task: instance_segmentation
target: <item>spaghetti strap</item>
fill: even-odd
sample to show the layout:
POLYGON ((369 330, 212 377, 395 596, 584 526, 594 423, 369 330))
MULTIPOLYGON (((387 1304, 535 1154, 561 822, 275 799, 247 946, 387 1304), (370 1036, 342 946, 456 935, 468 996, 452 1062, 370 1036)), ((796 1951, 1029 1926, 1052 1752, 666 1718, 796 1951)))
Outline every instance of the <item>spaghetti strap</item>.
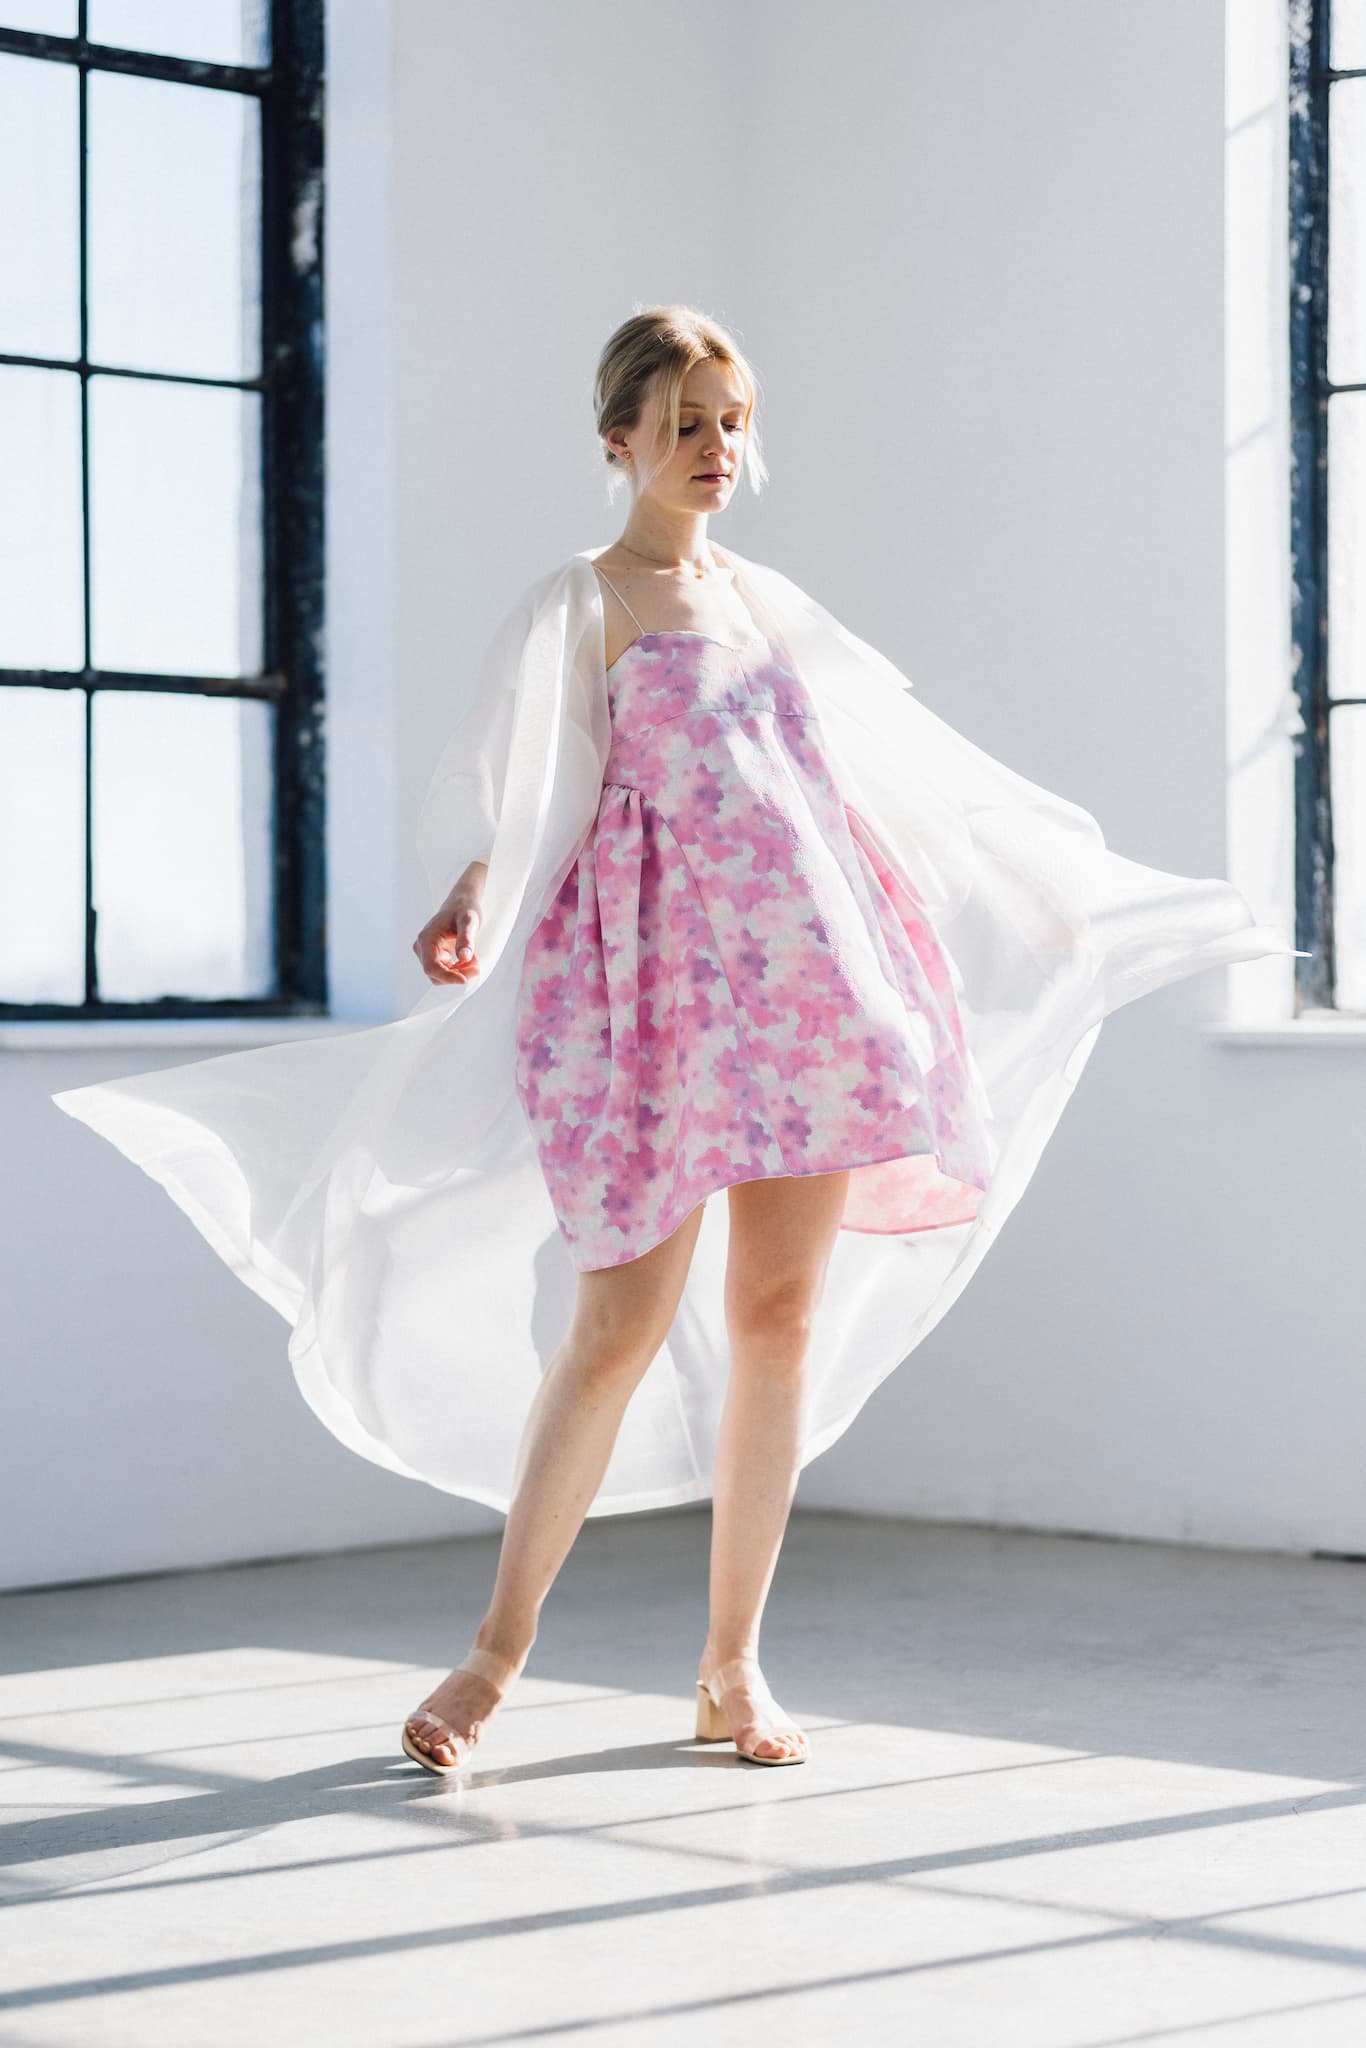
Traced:
POLYGON ((603 571, 595 565, 598 574, 618 598, 618 600, 629 613, 641 634, 646 633, 644 628, 634 612, 620 592, 603 571))

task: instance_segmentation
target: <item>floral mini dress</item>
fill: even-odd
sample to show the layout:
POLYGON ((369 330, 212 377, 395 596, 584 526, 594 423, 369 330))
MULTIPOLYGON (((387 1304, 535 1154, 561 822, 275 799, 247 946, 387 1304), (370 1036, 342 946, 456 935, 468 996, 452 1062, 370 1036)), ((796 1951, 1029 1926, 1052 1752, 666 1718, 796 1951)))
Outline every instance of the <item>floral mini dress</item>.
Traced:
POLYGON ((742 1181, 850 1170, 842 1229, 897 1234, 970 1222, 989 1183, 986 1099, 962 1028, 952 969, 911 880, 841 794, 824 752, 818 717, 786 648, 771 638, 740 648, 691 630, 644 631, 606 671, 613 732, 597 814, 570 872, 528 939, 517 997, 516 1084, 559 1225, 577 1270, 598 1270, 636 1258, 665 1240, 711 1192, 742 1181))

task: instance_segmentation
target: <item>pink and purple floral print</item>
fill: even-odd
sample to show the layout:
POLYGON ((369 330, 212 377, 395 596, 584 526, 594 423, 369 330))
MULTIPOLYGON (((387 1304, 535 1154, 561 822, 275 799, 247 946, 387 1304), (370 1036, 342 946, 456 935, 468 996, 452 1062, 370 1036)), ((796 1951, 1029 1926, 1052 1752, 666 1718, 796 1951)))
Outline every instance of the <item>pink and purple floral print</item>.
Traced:
POLYGON ((983 1098, 965 1042, 949 966, 913 884, 842 797, 822 749, 819 722, 795 667, 778 641, 742 651, 692 631, 642 634, 607 671, 613 735, 598 813, 572 870, 529 938, 518 995, 516 1081, 560 1227, 579 1271, 621 1264, 660 1244, 708 1194, 738 1181, 852 1169, 842 1228, 898 1234, 970 1221, 990 1180, 983 1098))

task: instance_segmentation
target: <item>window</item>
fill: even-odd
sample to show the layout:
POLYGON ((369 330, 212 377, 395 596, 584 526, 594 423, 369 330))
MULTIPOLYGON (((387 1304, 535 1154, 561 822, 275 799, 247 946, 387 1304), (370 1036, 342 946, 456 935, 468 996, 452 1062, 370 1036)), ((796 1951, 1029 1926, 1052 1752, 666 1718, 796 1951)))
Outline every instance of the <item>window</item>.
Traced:
POLYGON ((0 447, 0 1016, 32 1018, 264 1015, 325 1010, 322 665, 322 3, 311 0, 0 0, 0 447))
POLYGON ((1296 944, 1313 956, 1296 962, 1297 1009, 1366 1012, 1366 484, 1366 0, 1289 0, 1290 54, 1289 114, 1292 659, 1303 729, 1295 744, 1296 944))

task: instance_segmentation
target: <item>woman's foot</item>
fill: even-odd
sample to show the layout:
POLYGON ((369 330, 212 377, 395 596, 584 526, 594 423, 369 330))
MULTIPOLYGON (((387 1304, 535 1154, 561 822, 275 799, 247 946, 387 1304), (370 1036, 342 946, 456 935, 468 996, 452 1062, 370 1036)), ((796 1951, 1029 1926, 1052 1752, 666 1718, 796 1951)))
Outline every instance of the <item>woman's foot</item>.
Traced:
POLYGON ((431 1692, 405 1723, 405 1733, 416 1748, 437 1768, 450 1771, 466 1761, 476 1747, 491 1716, 519 1674, 528 1652, 515 1659, 475 1646, 457 1668, 431 1692))
POLYGON ((699 1666, 699 1683, 708 1688, 711 1699, 725 1718, 738 1753, 776 1764, 806 1758, 809 1749, 805 1734, 777 1703, 764 1680, 757 1659, 749 1655, 724 1661, 705 1650, 699 1666))

